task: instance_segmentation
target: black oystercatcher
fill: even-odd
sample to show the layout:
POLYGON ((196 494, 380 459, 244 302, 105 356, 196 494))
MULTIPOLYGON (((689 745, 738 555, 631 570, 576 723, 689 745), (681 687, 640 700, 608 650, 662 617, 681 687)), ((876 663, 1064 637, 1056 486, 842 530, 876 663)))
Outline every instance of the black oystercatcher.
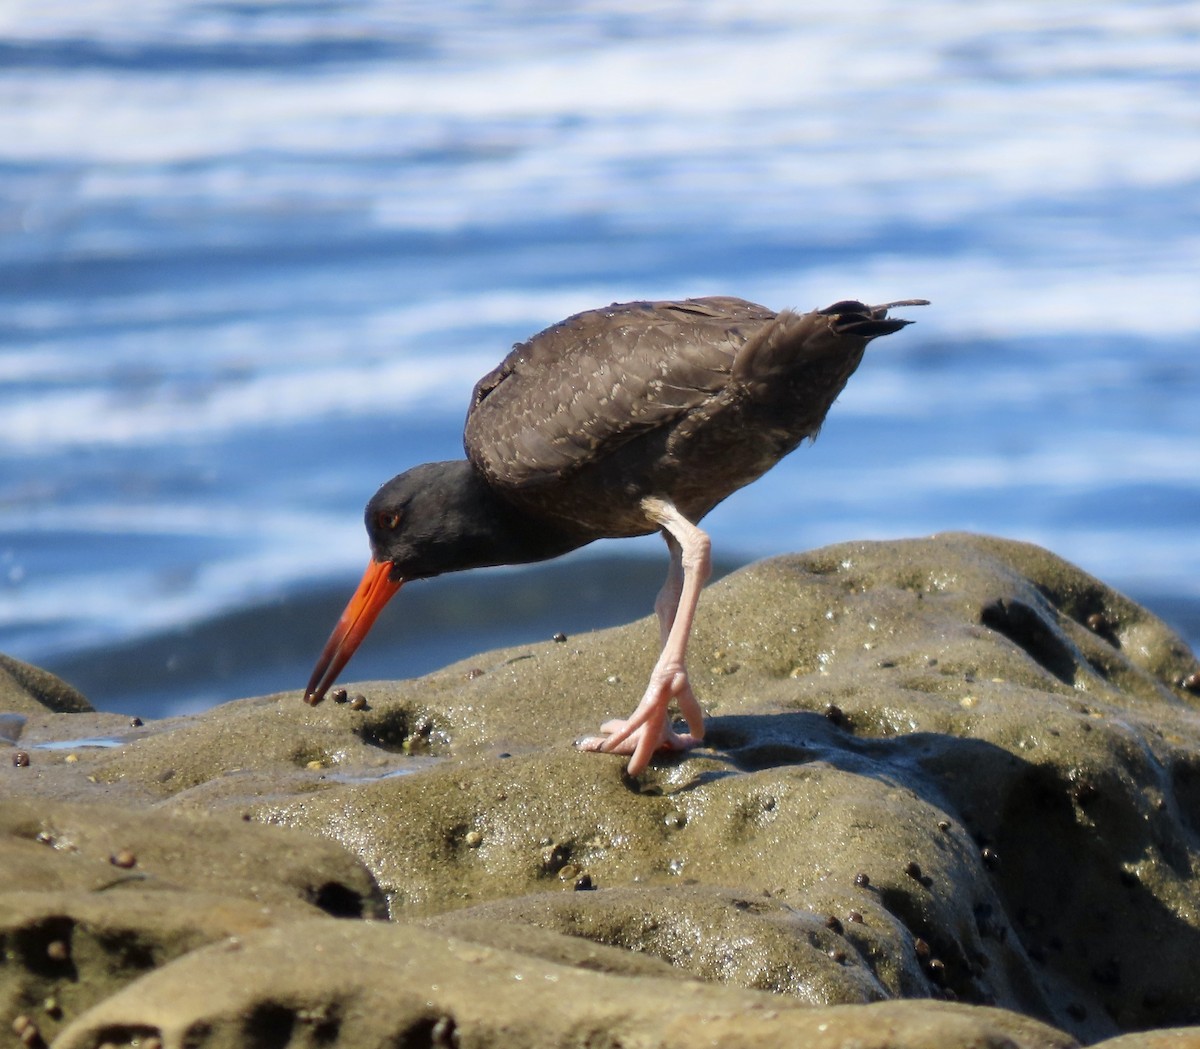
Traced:
POLYGON ((888 317, 889 307, 928 304, 917 299, 874 306, 847 300, 813 312, 774 311, 736 298, 718 297, 672 302, 636 302, 580 313, 521 343, 474 388, 463 435, 467 459, 420 465, 384 484, 364 512, 373 559, 317 662, 306 692, 307 702, 319 703, 386 603, 406 581, 459 570, 550 559, 599 539, 662 532, 671 555, 667 580, 655 602, 663 647, 645 693, 631 717, 602 724, 602 736, 581 741, 583 749, 632 754, 627 772, 638 775, 657 749, 687 749, 703 738, 703 717, 688 680, 684 656, 701 588, 710 573, 710 541, 696 524, 724 498, 760 476, 807 437, 815 436, 833 402, 859 363, 870 339, 895 332, 910 322, 888 317), (668 707, 675 700, 690 731, 676 734, 668 722, 668 707))

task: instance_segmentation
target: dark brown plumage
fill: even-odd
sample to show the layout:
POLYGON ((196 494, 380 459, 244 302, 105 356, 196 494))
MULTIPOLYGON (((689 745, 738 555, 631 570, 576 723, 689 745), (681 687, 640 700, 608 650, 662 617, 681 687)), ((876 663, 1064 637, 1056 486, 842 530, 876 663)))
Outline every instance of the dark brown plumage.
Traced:
POLYGON ((488 565, 522 563, 552 558, 600 538, 663 532, 672 565, 656 604, 664 648, 642 701, 630 719, 601 726, 605 736, 583 742, 585 748, 632 754, 629 773, 641 772, 655 749, 691 747, 703 734, 703 719, 687 679, 684 653, 701 587, 709 573, 709 541, 695 524, 721 500, 758 477, 817 430, 871 341, 911 322, 886 315, 893 306, 926 304, 916 299, 874 307, 847 300, 810 313, 778 312, 735 298, 708 298, 676 302, 635 302, 577 314, 520 344, 474 388, 464 432, 465 460, 419 466, 385 484, 368 505, 365 519, 374 559, 317 663, 305 697, 320 702, 381 609, 405 580, 488 565), (691 731, 677 735, 666 722, 670 701, 677 701, 691 731))

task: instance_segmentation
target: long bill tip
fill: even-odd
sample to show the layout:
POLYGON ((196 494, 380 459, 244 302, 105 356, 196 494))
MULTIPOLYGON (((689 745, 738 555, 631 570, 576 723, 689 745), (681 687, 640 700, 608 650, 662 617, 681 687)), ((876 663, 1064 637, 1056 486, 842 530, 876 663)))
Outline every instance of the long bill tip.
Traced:
POLYGON ((383 608, 404 583, 403 579, 392 580, 391 575, 393 564, 389 561, 372 561, 320 654, 304 693, 304 701, 312 707, 319 704, 360 645, 383 608))

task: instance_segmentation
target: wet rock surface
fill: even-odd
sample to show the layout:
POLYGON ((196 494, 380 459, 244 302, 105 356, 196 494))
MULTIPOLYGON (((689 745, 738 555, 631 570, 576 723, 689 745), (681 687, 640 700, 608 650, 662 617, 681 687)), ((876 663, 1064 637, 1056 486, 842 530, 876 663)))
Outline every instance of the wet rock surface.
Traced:
POLYGON ((653 622, 481 655, 419 680, 350 685, 366 702, 306 706, 297 693, 234 702, 197 716, 131 725, 130 718, 0 696, 0 792, 0 1023, 28 1044, 181 1046, 694 1044, 698 1030, 722 1044, 890 1045, 1071 1045, 1121 1037, 1121 1049, 1184 1043, 1200 1020, 1200 703, 1194 654, 1152 614, 1042 549, 981 536, 955 535, 903 542, 847 544, 752 565, 706 591, 691 648, 693 684, 711 718, 704 748, 660 759, 636 782, 623 775, 624 759, 575 752, 571 741, 632 707, 657 652, 653 622))

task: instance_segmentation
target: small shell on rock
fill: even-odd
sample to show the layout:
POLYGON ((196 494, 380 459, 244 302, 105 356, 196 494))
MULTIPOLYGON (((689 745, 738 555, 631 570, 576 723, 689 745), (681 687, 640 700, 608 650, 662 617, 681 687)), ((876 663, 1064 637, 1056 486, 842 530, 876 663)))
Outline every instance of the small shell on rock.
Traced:
POLYGON ((46 1045, 37 1026, 32 1019, 21 1013, 13 1020, 12 1029, 17 1036, 21 1045, 35 1049, 46 1045))
POLYGON ((133 868, 137 863, 137 858, 134 852, 129 849, 122 849, 110 856, 110 863, 118 868, 127 869, 133 868))
POLYGON ((845 725, 848 722, 846 716, 841 708, 835 704, 830 703, 826 708, 823 715, 833 724, 840 727, 845 725))

